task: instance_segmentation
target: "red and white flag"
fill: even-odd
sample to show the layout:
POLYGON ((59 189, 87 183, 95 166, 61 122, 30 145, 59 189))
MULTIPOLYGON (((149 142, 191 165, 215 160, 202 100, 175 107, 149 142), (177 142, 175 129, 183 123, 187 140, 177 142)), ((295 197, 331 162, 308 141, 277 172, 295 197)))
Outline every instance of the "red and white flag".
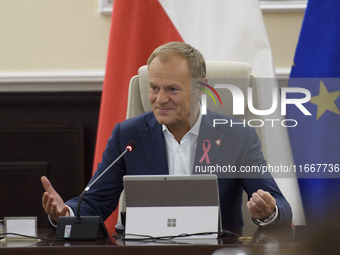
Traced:
MULTIPOLYGON (((160 4, 157 0, 149 0, 145 1, 135 0, 115 0, 113 9, 107 61, 100 110, 99 120, 93 170, 95 171, 102 158, 102 154, 105 149, 107 142, 116 123, 121 122, 126 119, 126 114, 129 82, 132 76, 136 75, 139 67, 146 64, 148 58, 155 48, 168 42, 175 41, 183 41, 181 37, 166 13, 160 4)), ((116 210, 106 222, 109 233, 113 233, 118 214, 116 210)))
MULTIPOLYGON (((254 73, 260 78, 275 78, 275 73, 270 46, 260 8, 257 0, 213 0, 209 1, 203 0, 187 0, 183 1, 163 0, 114 0, 109 46, 100 113, 95 157, 94 171, 100 161, 108 139, 115 124, 124 120, 126 116, 127 100, 129 80, 137 73, 139 67, 146 64, 148 57, 157 46, 172 41, 183 41, 200 50, 207 60, 244 61, 250 64, 254 73)), ((281 129, 273 130, 265 130, 266 134, 267 162, 273 165, 280 164, 288 165, 293 162, 287 132, 281 129)), ((285 180, 276 180, 293 209, 293 223, 298 224, 304 224, 304 218, 299 190, 296 180, 292 178, 285 180)), ((117 220, 117 213, 114 213, 111 223, 106 222, 111 233, 117 220)), ((268 91, 261 91, 263 98, 267 97, 268 91)), ((263 102, 264 108, 269 102, 263 102)))

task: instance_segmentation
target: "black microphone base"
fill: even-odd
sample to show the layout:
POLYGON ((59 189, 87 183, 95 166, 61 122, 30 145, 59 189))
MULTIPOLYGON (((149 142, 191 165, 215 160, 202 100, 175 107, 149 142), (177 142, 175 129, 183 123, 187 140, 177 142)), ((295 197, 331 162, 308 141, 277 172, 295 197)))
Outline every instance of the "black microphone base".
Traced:
POLYGON ((55 240, 95 240, 104 237, 108 237, 108 233, 103 221, 100 216, 81 216, 81 223, 76 223, 76 217, 59 217, 55 236, 55 240))

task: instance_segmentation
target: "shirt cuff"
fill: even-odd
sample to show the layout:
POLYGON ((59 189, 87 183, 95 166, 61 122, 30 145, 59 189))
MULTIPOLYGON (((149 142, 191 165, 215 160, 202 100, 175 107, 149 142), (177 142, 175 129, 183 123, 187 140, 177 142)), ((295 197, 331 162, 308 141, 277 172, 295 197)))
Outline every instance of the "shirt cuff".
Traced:
MULTIPOLYGON (((56 222, 52 219, 51 219, 50 215, 48 215, 48 219, 51 225, 56 228, 57 226, 57 222, 56 222)), ((72 208, 67 205, 66 205, 68 208, 70 216, 75 216, 74 212, 73 212, 72 208)))
POLYGON ((273 218, 268 222, 264 222, 260 220, 256 219, 254 221, 256 225, 261 226, 266 226, 272 224, 277 220, 279 215, 279 211, 277 205, 275 207, 275 214, 273 218))

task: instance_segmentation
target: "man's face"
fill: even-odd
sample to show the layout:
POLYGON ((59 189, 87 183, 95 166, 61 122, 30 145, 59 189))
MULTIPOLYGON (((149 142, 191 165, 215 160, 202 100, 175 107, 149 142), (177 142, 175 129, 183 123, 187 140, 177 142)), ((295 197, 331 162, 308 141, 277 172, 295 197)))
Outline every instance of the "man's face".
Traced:
POLYGON ((190 96, 198 98, 200 94, 199 90, 190 87, 190 74, 187 60, 183 57, 173 53, 169 60, 162 63, 159 57, 154 58, 149 66, 149 82, 150 86, 149 91, 149 99, 155 116, 158 122, 167 126, 171 130, 180 128, 190 130, 190 113, 194 114, 198 114, 198 105, 197 100, 191 100, 197 103, 190 107, 190 96))

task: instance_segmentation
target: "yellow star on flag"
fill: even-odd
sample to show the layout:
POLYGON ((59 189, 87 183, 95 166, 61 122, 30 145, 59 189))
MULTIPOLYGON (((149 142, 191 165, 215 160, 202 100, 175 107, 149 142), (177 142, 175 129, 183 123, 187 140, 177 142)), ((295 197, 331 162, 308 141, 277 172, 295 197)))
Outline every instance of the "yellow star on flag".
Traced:
POLYGON ((315 96, 310 99, 310 102, 317 105, 317 120, 328 110, 335 113, 340 115, 340 113, 339 109, 335 103, 335 101, 340 95, 340 90, 338 91, 333 92, 329 93, 322 80, 320 83, 319 95, 315 96))

